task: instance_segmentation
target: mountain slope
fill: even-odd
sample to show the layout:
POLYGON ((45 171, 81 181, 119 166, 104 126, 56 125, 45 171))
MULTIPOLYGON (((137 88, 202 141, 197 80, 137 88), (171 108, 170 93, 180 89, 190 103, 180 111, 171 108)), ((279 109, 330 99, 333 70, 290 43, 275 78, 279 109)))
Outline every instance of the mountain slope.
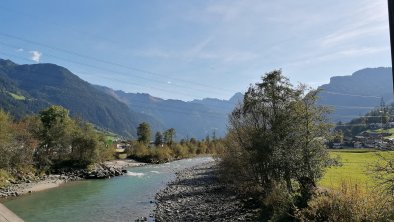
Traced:
POLYGON ((234 108, 238 101, 241 94, 236 94, 232 99, 228 100, 210 99, 196 100, 189 102, 178 100, 167 100, 140 93, 126 93, 122 91, 116 91, 106 87, 96 86, 99 89, 128 105, 130 109, 155 117, 158 120, 167 128, 176 128, 177 139, 194 137, 203 138, 208 135, 212 136, 215 131, 217 137, 221 137, 225 135, 227 128, 227 119, 228 115, 234 108))
POLYGON ((25 91, 20 89, 15 85, 17 84, 4 73, 18 65, 8 60, 0 60, 0 73, 0 108, 7 112, 12 113, 14 117, 18 118, 35 113, 50 105, 47 102, 40 100, 35 99, 31 96, 25 91))
MULTIPOLYGON (((82 80, 65 68, 52 64, 17 65, 7 60, 0 60, 0 78, 5 82, 12 82, 15 89, 7 89, 13 91, 19 91, 24 92, 35 101, 38 101, 43 104, 52 104, 61 105, 70 110, 71 115, 80 116, 84 119, 98 126, 116 133, 127 136, 136 136, 136 126, 141 122, 145 121, 149 122, 153 127, 161 129, 161 124, 149 116, 131 111, 125 104, 106 94, 98 90, 87 82, 82 80)), ((16 108, 10 112, 12 113, 17 112, 16 108)), ((31 112, 37 112, 39 110, 31 110, 31 112)), ((2 108, 7 104, 1 104, 2 108)))
POLYGON ((335 110, 331 117, 335 121, 347 121, 366 113, 379 105, 382 97, 386 103, 390 103, 394 101, 392 85, 391 68, 381 68, 368 68, 357 71, 350 76, 340 76, 332 77, 329 84, 323 85, 319 88, 323 90, 320 94, 319 104, 331 105, 335 110))

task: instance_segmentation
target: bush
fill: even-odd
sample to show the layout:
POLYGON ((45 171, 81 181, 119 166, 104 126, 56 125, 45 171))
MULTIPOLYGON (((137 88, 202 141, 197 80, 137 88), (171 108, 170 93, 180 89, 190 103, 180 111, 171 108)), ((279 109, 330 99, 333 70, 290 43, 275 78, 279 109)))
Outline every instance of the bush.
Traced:
POLYGON ((159 147, 154 150, 155 153, 154 156, 157 161, 158 162, 162 163, 163 162, 167 162, 173 159, 173 153, 171 149, 167 146, 163 146, 165 147, 159 147))
POLYGON ((268 219, 272 221, 291 221, 293 212, 295 208, 294 203, 296 197, 294 193, 289 193, 284 183, 280 183, 273 186, 273 189, 263 201, 265 208, 262 213, 268 219))
POLYGON ((148 147, 142 143, 138 142, 133 144, 135 145, 132 148, 132 157, 134 157, 138 159, 143 159, 147 157, 148 156, 150 156, 150 152, 148 147))
POLYGON ((0 169, 0 188, 2 188, 9 184, 9 180, 12 179, 12 176, 6 171, 2 169, 0 169))
POLYGON ((309 201, 307 208, 298 211, 295 216, 301 221, 334 221, 338 222, 342 221, 346 222, 359 221, 390 221, 394 220, 394 206, 392 200, 388 197, 377 191, 366 193, 361 191, 358 186, 347 183, 343 183, 341 188, 338 192, 332 191, 319 192, 315 195, 312 200, 309 201))
POLYGON ((179 144, 176 144, 173 148, 175 155, 175 157, 179 159, 180 158, 185 158, 190 156, 188 150, 188 148, 179 144))

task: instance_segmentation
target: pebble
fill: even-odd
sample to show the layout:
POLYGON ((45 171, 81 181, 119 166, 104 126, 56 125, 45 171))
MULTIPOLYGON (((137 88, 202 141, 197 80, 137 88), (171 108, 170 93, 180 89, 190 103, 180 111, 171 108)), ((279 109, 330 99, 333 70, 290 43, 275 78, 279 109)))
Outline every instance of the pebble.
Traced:
POLYGON ((242 198, 238 198, 234 193, 226 189, 225 185, 220 183, 217 176, 217 169, 215 163, 212 163, 194 167, 177 173, 177 178, 174 182, 169 183, 167 187, 156 195, 156 200, 155 221, 231 221, 256 221, 259 211, 245 207, 242 201, 242 198))

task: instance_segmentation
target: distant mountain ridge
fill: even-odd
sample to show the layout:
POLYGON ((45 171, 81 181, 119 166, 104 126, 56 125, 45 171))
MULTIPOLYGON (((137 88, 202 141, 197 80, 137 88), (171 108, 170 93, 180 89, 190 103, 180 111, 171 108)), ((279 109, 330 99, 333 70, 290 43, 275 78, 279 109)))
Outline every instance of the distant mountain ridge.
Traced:
POLYGON ((215 133, 219 137, 224 136, 227 130, 227 123, 228 115, 233 109, 243 95, 240 93, 235 94, 230 100, 223 100, 208 98, 200 100, 195 100, 188 102, 170 99, 166 100, 143 93, 128 93, 118 90, 114 90, 110 88, 101 86, 96 86, 96 88, 101 90, 104 92, 125 103, 130 109, 153 117, 168 128, 175 128, 177 133, 177 138, 190 138, 192 137, 203 138, 207 136, 211 136, 215 133))
POLYGON ((335 110, 331 116, 333 121, 348 121, 366 113, 375 107, 379 106, 382 98, 387 103, 392 103, 394 99, 393 93, 391 68, 380 67, 378 68, 367 68, 358 71, 349 76, 336 76, 331 78, 329 83, 318 87, 323 90, 320 94, 319 103, 332 106, 335 110))

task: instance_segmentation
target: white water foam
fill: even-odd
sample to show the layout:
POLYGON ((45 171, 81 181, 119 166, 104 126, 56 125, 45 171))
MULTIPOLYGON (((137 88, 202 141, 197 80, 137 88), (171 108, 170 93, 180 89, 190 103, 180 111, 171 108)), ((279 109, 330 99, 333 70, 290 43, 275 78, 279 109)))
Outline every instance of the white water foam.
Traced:
POLYGON ((130 176, 136 176, 140 177, 144 176, 144 173, 129 172, 127 172, 127 175, 130 176))
POLYGON ((150 171, 150 172, 158 174, 160 174, 160 172, 158 171, 150 171))

